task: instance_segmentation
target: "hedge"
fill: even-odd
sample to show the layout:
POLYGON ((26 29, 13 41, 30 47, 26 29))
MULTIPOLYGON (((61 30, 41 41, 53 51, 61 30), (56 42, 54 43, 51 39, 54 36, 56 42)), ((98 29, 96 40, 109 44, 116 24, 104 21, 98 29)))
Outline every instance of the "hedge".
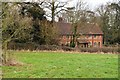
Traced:
POLYGON ((33 43, 23 43, 25 44, 21 43, 23 44, 19 43, 11 43, 8 45, 8 49, 13 50, 32 50, 30 51, 35 50, 49 50, 54 51, 58 50, 69 51, 73 51, 86 52, 95 53, 96 52, 111 53, 120 53, 120 47, 105 47, 99 48, 95 47, 91 48, 80 48, 76 47, 78 48, 73 48, 66 46, 51 45, 41 45, 33 43))

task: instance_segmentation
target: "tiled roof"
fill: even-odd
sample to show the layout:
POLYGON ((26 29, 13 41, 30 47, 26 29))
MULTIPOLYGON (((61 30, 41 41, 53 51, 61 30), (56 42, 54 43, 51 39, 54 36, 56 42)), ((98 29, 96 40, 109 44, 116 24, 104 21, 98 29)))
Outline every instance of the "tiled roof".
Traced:
POLYGON ((71 30, 72 27, 70 23, 58 22, 57 21, 57 25, 61 35, 70 35, 72 32, 72 28, 71 30))
MULTIPOLYGON (((100 28, 97 24, 92 24, 88 23, 83 26, 78 25, 78 28, 77 33, 80 34, 103 34, 102 30, 100 28)), ((57 22, 57 25, 61 35, 68 35, 72 34, 72 25, 69 23, 61 22, 57 22)))
POLYGON ((89 23, 83 26, 78 26, 78 33, 81 34, 103 34, 102 30, 100 28, 97 24, 91 24, 89 23))
POLYGON ((77 39, 77 42, 80 43, 88 43, 86 39, 77 39))

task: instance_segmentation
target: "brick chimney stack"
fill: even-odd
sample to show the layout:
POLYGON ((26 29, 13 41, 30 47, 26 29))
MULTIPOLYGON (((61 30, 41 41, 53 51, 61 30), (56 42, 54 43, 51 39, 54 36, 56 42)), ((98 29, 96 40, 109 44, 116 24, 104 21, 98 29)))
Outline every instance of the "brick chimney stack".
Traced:
POLYGON ((61 17, 59 17, 59 22, 63 22, 63 18, 61 17))

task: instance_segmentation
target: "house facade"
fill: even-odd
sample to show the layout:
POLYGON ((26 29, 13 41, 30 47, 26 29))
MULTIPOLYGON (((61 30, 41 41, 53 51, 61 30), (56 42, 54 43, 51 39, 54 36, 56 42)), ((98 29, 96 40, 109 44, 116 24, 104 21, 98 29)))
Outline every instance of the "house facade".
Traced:
MULTIPOLYGON (((77 34, 75 41, 76 47, 100 47, 101 49, 103 42, 103 33, 100 28, 97 24, 93 24, 87 23, 89 24, 86 24, 83 26, 78 25, 77 34)), ((65 23, 65 22, 61 20, 60 19, 58 23, 57 21, 57 25, 59 29, 60 34, 59 41, 60 46, 61 45, 65 45, 69 46, 72 38, 72 25, 69 23, 65 23)))

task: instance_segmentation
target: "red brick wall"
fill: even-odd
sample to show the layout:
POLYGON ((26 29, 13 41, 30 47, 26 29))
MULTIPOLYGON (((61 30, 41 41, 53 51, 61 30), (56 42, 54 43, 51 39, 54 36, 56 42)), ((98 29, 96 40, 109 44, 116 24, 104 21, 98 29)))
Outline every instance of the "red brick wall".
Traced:
POLYGON ((91 38, 88 38, 87 41, 92 43, 92 47, 102 47, 103 41, 103 36, 101 35, 91 35, 91 38), (96 43, 96 44, 95 45, 95 43, 96 43))
MULTIPOLYGON (((91 46, 94 47, 102 47, 103 41, 103 36, 101 35, 96 35, 96 37, 93 33, 93 35, 86 35, 78 37, 81 38, 79 39, 84 38, 88 41, 86 42, 91 42, 91 46), (96 46, 95 44, 96 42, 96 46)), ((70 44, 71 38, 71 36, 61 36, 60 39, 60 45, 65 45, 70 44)))
POLYGON ((65 45, 70 44, 71 38, 71 36, 61 36, 60 39, 60 45, 65 45))

